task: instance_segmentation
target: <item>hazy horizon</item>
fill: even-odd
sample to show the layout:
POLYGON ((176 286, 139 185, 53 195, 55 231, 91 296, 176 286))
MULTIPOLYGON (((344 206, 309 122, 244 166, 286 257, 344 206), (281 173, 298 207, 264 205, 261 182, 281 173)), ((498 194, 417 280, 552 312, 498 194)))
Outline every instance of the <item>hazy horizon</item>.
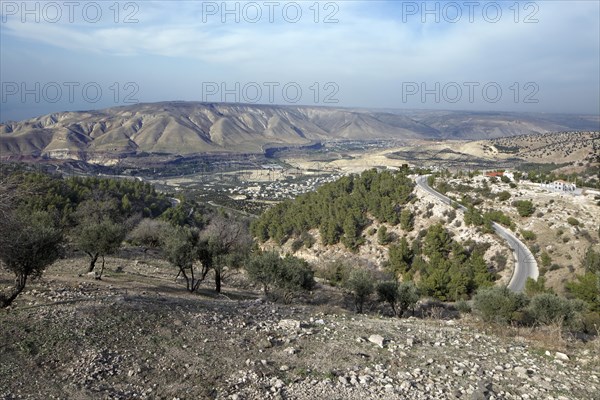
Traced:
POLYGON ((485 2, 342 1, 304 2, 283 1, 181 2, 150 1, 138 2, 31 2, 3 1, 0 8, 1 85, 0 122, 20 120, 60 111, 94 110, 131 104, 170 101, 190 101, 376 109, 554 113, 599 115, 600 105, 600 3, 587 1, 485 2))

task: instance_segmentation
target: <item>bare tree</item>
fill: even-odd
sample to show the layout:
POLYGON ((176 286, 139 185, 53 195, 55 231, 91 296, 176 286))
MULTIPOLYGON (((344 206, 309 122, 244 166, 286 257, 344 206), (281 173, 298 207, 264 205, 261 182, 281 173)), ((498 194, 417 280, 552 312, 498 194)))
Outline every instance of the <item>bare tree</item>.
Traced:
POLYGON ((211 270, 214 271, 215 289, 217 293, 221 293, 221 286, 225 271, 230 268, 237 268, 241 263, 246 253, 249 251, 252 241, 246 221, 229 218, 224 215, 219 214, 212 218, 209 224, 203 232, 201 232, 198 247, 198 256, 203 267, 203 277, 211 270))

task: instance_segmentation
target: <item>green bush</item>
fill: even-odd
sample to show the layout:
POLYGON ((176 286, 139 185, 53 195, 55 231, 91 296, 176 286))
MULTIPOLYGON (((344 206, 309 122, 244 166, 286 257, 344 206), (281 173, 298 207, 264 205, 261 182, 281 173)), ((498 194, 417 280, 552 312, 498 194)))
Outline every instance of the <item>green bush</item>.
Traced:
POLYGON ((515 206, 516 207, 518 212, 521 217, 528 217, 534 214, 535 208, 532 202, 528 200, 518 200, 513 202, 513 206, 515 206))
POLYGON ((455 307, 459 312, 464 314, 467 313, 471 313, 472 311, 472 309, 470 305, 467 301, 463 300, 461 300, 455 303, 455 307))
POLYGON ((473 307, 484 320, 489 322, 510 323, 520 320, 522 312, 528 303, 528 299, 524 294, 511 292, 508 288, 500 287, 492 287, 494 288, 483 289, 477 292, 473 299, 473 307))
POLYGON ((546 267, 546 268, 550 266, 552 262, 552 260, 548 253, 547 252, 543 252, 540 257, 542 266, 546 267))
POLYGON ((293 241, 291 245, 291 250, 294 254, 295 253, 302 248, 303 245, 303 241, 302 240, 298 238, 293 241))
POLYGON ((500 201, 504 201, 508 200, 511 196, 511 194, 507 191, 503 191, 498 194, 498 200, 500 201))
POLYGON ((569 217, 567 220, 568 223, 573 226, 577 226, 581 224, 580 223, 577 219, 573 217, 569 217))
POLYGON ((265 252, 255 256, 247 263, 246 268, 249 277, 253 281, 262 285, 264 293, 268 295, 272 287, 288 293, 303 290, 311 290, 314 286, 314 273, 306 261, 289 255, 282 259, 277 252, 265 252))
POLYGON ((550 293, 542 293, 536 295, 532 298, 527 310, 535 323, 546 325, 556 323, 560 323, 568 327, 576 329, 580 328, 581 320, 581 312, 585 311, 586 307, 585 303, 580 300, 569 300, 550 293))
POLYGON ((569 294, 588 303, 589 306, 592 311, 600 312, 600 273, 587 272, 583 275, 577 275, 577 281, 567 282, 565 286, 569 294))
POLYGON ((525 240, 532 241, 536 239, 537 237, 537 236, 533 231, 525 230, 522 229, 521 232, 522 236, 525 240))

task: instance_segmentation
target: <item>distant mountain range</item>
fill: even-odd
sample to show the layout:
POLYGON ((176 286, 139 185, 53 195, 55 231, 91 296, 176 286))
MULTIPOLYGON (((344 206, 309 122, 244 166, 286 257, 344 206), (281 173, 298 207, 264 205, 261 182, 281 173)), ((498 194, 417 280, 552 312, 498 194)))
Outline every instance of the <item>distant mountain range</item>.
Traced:
POLYGON ((300 146, 327 140, 480 139, 487 139, 524 134, 574 130, 600 130, 600 116, 440 111, 382 111, 340 108, 188 102, 162 102, 118 107, 95 111, 67 112, 55 113, 23 121, 0 124, 0 157, 4 160, 37 157, 56 159, 74 159, 88 161, 98 156, 119 157, 143 153, 182 155, 205 153, 262 153, 267 146, 300 146))

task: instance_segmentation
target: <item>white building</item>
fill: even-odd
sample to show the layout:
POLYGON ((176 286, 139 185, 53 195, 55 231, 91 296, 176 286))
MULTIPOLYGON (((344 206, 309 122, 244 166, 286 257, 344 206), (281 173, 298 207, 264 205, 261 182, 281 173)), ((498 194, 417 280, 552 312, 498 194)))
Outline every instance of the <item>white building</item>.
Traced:
POLYGON ((569 192, 575 192, 577 188, 575 184, 561 180, 558 180, 553 182, 540 185, 542 186, 542 187, 556 191, 569 192))

